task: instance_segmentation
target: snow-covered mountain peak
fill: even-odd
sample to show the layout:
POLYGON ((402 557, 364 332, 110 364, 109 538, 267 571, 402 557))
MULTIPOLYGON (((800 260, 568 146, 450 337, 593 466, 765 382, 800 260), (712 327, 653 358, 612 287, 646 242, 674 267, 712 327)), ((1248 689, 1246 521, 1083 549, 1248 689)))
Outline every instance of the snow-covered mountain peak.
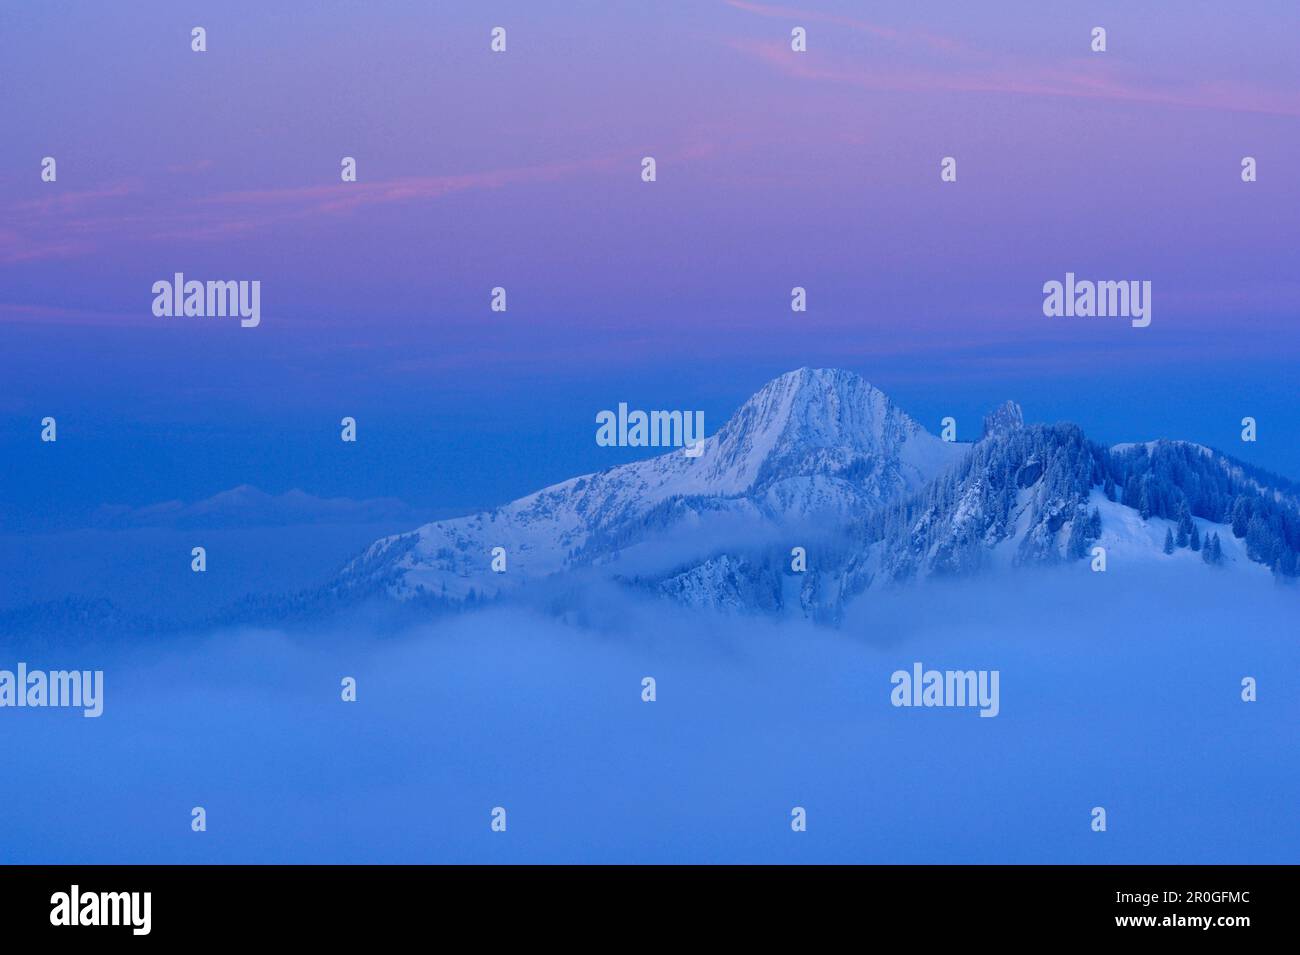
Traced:
POLYGON ((566 480, 489 511, 434 523, 376 542, 326 589, 330 600, 379 592, 458 606, 532 590, 565 574, 563 588, 601 579, 655 592, 692 605, 836 613, 846 600, 868 588, 923 577, 971 573, 983 568, 1084 561, 1099 546, 1127 565, 1141 555, 1162 561, 1183 548, 1209 566, 1259 564, 1286 580, 1297 576, 1300 552, 1300 509, 1292 483, 1205 448, 1176 441, 1110 448, 1093 443, 1074 424, 1026 425, 1019 405, 1007 401, 987 416, 981 441, 961 445, 933 436, 860 376, 844 370, 801 368, 769 381, 698 447, 673 451, 566 480), (1174 522, 1179 534, 1166 546, 1159 521, 1174 522), (796 549, 811 560, 803 570, 789 562, 796 549))
POLYGON ((1025 427, 1023 412, 1019 404, 1011 400, 1007 400, 987 415, 984 420, 982 437, 986 438, 992 435, 1025 427))
POLYGON ((895 406, 886 395, 859 375, 846 370, 801 368, 773 379, 742 405, 718 432, 705 456, 706 465, 720 491, 738 493, 759 489, 776 480, 797 476, 842 474, 866 459, 882 464, 896 459, 930 473, 935 462, 956 457, 944 444, 895 406))
POLYGON ((754 527, 823 520, 841 521, 858 517, 918 489, 966 454, 969 446, 943 441, 925 430, 862 377, 844 370, 801 368, 768 382, 692 455, 681 449, 563 481, 488 512, 425 525, 413 533, 379 541, 345 573, 385 576, 394 594, 425 592, 457 600, 469 594, 488 595, 577 566, 602 561, 633 544, 681 525, 724 514, 754 527), (490 554, 499 547, 508 555, 509 572, 493 572, 490 554))
POLYGON ((912 433, 921 429, 906 415, 894 408, 888 398, 859 375, 840 369, 818 369, 802 368, 774 378, 742 405, 720 430, 719 441, 723 449, 757 452, 759 456, 795 442, 816 446, 849 446, 864 449, 880 444, 888 417, 895 416, 908 423, 912 433))

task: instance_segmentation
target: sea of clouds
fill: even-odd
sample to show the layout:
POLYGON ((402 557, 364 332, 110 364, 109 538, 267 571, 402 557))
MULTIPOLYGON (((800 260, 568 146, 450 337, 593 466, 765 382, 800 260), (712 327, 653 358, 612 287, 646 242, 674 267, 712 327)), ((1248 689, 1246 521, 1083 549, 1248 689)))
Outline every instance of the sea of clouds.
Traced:
POLYGON ((7 633, 5 665, 104 669, 106 709, 96 721, 69 710, 0 709, 1 857, 10 862, 1289 862, 1300 849, 1299 650, 1294 635, 1295 590, 1202 569, 1165 573, 1158 566, 1141 572, 1025 571, 871 594, 854 604, 841 626, 692 611, 615 591, 592 594, 586 610, 561 617, 518 607, 401 621, 364 609, 324 622, 132 639, 34 640, 7 633), (999 670, 1000 714, 983 720, 976 709, 894 708, 889 675, 916 662, 939 669, 999 670), (1258 679, 1259 702, 1240 700, 1244 676, 1258 679), (358 702, 340 700, 344 676, 357 678, 358 702), (507 832, 491 832, 490 812, 506 807, 507 832), (790 830, 795 805, 807 809, 807 832, 790 830), (1089 828, 1096 805, 1108 811, 1107 832, 1089 828), (189 828, 196 805, 207 810, 207 832, 189 828), (645 676, 657 681, 657 701, 640 699, 645 676))

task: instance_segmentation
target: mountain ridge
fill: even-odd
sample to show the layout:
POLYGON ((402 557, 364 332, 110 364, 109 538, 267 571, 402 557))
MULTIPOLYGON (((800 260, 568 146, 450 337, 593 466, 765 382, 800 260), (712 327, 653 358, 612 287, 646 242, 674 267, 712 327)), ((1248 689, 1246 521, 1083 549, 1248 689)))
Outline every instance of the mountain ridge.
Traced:
POLYGON ((842 370, 801 368, 773 379, 742 405, 717 432, 704 438, 696 458, 680 450, 568 479, 491 510, 423 525, 412 532, 376 541, 362 559, 378 560, 409 536, 395 568, 399 579, 390 590, 399 598, 423 594, 455 600, 499 595, 572 566, 600 562, 639 529, 660 531, 693 520, 706 522, 728 516, 757 524, 783 523, 832 515, 842 518, 919 488, 961 455, 961 449, 930 434, 860 376, 842 370), (508 572, 497 575, 482 558, 496 547, 504 547, 508 572))
POLYGON ((1161 441, 1105 447, 1089 440, 1077 425, 1026 425, 1020 405, 1007 400, 985 416, 980 441, 963 445, 935 437, 862 377, 846 370, 800 368, 770 380, 703 442, 699 458, 677 451, 568 479, 489 511, 429 524, 376 542, 337 578, 338 588, 380 589, 399 600, 424 598, 454 606, 505 598, 566 574, 606 579, 692 605, 767 610, 796 606, 807 616, 835 615, 844 603, 877 586, 926 577, 974 573, 991 566, 1080 561, 1122 526, 1130 557, 1142 550, 1120 507, 1138 511, 1141 520, 1176 520, 1181 536, 1199 536, 1227 523, 1233 542, 1219 552, 1222 563, 1260 562, 1283 578, 1295 577, 1300 540, 1300 515, 1290 483, 1191 442, 1161 441), (815 543, 818 559, 794 573, 788 550, 815 543))

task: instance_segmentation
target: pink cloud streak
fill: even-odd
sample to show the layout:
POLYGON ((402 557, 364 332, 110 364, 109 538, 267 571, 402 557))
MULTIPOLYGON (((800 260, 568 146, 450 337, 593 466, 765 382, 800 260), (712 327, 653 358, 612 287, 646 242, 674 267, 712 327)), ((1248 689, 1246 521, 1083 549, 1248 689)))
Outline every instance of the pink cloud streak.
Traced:
POLYGON ((1162 89, 1140 78, 1121 75, 1116 67, 1078 59, 1061 65, 1010 63, 1002 65, 954 65, 951 71, 943 72, 926 66, 903 64, 891 66, 873 62, 828 61, 825 55, 793 54, 785 43, 734 38, 727 46, 797 79, 853 86, 875 91, 902 92, 946 92, 1012 94, 1130 102, 1175 107, 1300 117, 1300 92, 1274 92, 1226 82, 1197 83, 1162 89))
POLYGON ((107 242, 132 237, 166 241, 211 240, 247 234, 284 222, 309 220, 319 216, 342 214, 372 206, 433 201, 456 193, 557 180, 602 170, 630 160, 605 157, 476 172, 410 177, 377 182, 331 183, 299 187, 230 191, 204 197, 170 200, 165 196, 151 196, 144 182, 118 182, 96 189, 71 192, 54 191, 48 196, 16 202, 0 213, 0 266, 90 254, 107 242))

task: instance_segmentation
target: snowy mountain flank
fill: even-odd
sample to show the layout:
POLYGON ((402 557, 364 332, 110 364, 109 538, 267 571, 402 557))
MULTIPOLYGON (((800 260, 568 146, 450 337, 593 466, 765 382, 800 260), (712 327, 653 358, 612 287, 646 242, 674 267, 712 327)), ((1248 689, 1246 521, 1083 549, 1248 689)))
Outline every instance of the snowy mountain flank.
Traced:
POLYGON ((332 600, 375 593, 455 607, 607 581, 697 607, 835 616, 845 602, 871 589, 916 579, 1032 564, 1096 563, 1098 546, 1109 561, 1184 560, 1198 573, 1225 567, 1294 579, 1300 547, 1300 511, 1292 484, 1197 444, 1165 441, 1109 448, 1090 442, 1074 424, 1025 425, 1020 407, 1009 401, 987 416, 980 441, 960 445, 932 435, 859 375, 840 369, 800 369, 775 378, 754 395, 691 458, 683 449, 563 481, 493 510, 431 524, 376 541, 323 591, 332 600))

